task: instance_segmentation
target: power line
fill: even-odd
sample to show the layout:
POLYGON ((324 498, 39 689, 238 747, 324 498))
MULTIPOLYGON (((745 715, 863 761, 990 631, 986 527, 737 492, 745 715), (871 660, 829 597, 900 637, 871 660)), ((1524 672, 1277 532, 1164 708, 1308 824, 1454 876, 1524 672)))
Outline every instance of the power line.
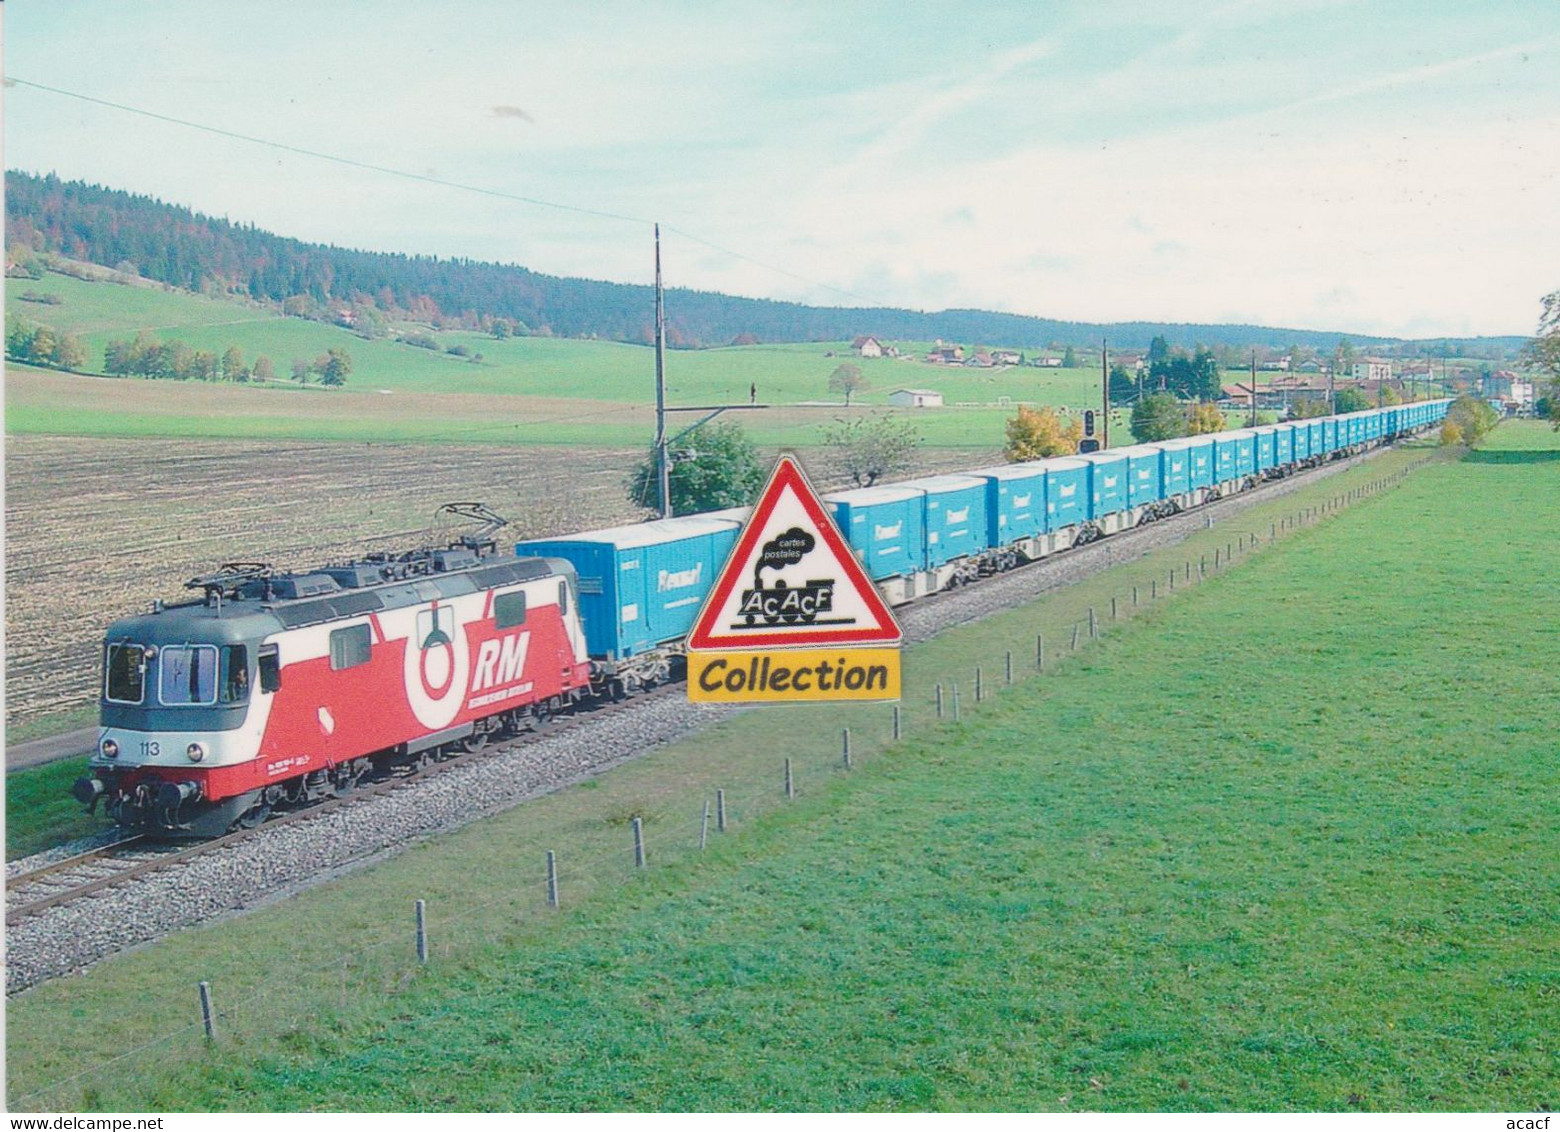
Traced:
MULTIPOLYGON (((398 178, 477 194, 532 206, 622 222, 649 225, 655 223, 650 219, 629 214, 583 207, 404 170, 230 130, 8 75, 5 84, 26 87, 178 126, 280 151, 398 178)), ((886 305, 850 291, 791 271, 731 249, 672 225, 665 225, 667 230, 720 253, 797 281, 875 306, 886 305)))

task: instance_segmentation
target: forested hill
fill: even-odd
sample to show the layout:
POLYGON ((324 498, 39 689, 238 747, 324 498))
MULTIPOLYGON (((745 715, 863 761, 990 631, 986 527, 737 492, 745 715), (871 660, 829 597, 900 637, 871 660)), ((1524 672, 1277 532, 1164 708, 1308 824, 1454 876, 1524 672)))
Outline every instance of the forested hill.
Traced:
MULTIPOLYGON (((489 327, 496 318, 516 324, 517 331, 638 342, 652 340, 653 305, 650 287, 551 276, 496 263, 361 251, 301 242, 148 198, 84 183, 9 171, 6 175, 6 247, 11 261, 29 249, 136 272, 149 279, 197 291, 226 290, 285 305, 292 313, 331 314, 330 308, 355 307, 355 317, 403 316, 489 327)), ((1069 322, 974 310, 927 313, 901 309, 817 307, 672 288, 667 294, 668 341, 674 345, 709 346, 741 341, 838 341, 864 334, 895 340, 946 340, 1018 347, 1094 343, 1107 336, 1114 347, 1145 348, 1156 334, 1176 344, 1334 347, 1339 333, 1233 325, 1069 322)), ((1352 334, 1354 344, 1367 345, 1389 340, 1352 334)))

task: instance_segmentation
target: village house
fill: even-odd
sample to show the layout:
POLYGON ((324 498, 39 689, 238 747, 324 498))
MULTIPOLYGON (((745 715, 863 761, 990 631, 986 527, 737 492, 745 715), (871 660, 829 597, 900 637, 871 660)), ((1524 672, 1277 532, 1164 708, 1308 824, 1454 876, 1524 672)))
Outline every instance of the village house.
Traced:
POLYGON ((1354 380, 1361 381, 1380 382, 1390 380, 1392 375, 1391 362, 1385 359, 1373 357, 1356 360, 1352 365, 1351 374, 1354 380))
POLYGON ((889 394, 888 401, 891 406, 921 408, 942 407, 944 403, 942 394, 936 391, 919 389, 898 389, 889 394))
POLYGON ((950 346, 938 344, 926 356, 926 362, 937 364, 962 364, 964 360, 964 351, 962 346, 954 345, 950 346))
POLYGON ((884 356, 884 349, 879 340, 871 336, 858 336, 853 340, 852 347, 856 354, 861 357, 875 358, 884 356))
POLYGON ((994 364, 1003 365, 1021 365, 1023 360, 1021 352, 1010 350, 992 350, 990 355, 994 364))

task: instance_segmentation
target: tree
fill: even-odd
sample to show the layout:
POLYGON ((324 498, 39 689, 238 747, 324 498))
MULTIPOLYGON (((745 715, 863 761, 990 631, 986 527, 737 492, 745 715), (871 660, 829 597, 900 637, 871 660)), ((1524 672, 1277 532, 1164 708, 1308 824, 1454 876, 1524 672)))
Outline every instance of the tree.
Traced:
POLYGON ((1165 336, 1159 335, 1152 339, 1147 356, 1147 361, 1150 367, 1157 363, 1169 361, 1171 351, 1165 336))
POLYGON ((1329 409, 1327 401, 1322 398, 1301 398, 1292 402, 1290 406, 1290 419, 1303 419, 1320 417, 1329 415, 1329 409))
POLYGON ((54 360, 55 364, 68 370, 81 370, 87 365, 88 357, 87 349, 79 336, 72 334, 63 334, 56 344, 54 360))
POLYGON ((252 370, 251 375, 255 382, 267 382, 275 379, 274 363, 267 355, 259 355, 255 360, 252 370))
POLYGON ((1199 401, 1191 407, 1187 414, 1186 435, 1201 435, 1221 431, 1226 428, 1226 418, 1211 401, 1199 401))
MULTIPOLYGON (((1462 395, 1447 410, 1446 422, 1457 430, 1462 442, 1475 448, 1499 422, 1499 416, 1491 406, 1481 399, 1472 395, 1462 395)), ((1448 430, 1443 428, 1443 441, 1448 430)))
POLYGON ((191 375, 198 380, 205 381, 214 381, 219 375, 220 362, 214 351, 195 351, 190 369, 191 375))
POLYGON ((869 389, 871 384, 858 365, 846 362, 837 366, 829 377, 828 386, 829 391, 844 395, 845 403, 849 407, 852 394, 869 389))
POLYGON ((345 350, 338 348, 332 348, 315 360, 314 367, 320 374, 321 385, 336 387, 343 385, 352 370, 352 360, 345 350))
POLYGON ((1048 407, 1033 409, 1021 407, 1016 417, 1007 421, 1004 454, 1009 462, 1020 462, 1075 453, 1082 438, 1082 422, 1075 419, 1064 423, 1055 411, 1048 407))
MULTIPOLYGON (((667 453, 670 460, 669 487, 673 515, 682 515, 752 504, 765 478, 755 447, 735 421, 701 425, 679 438, 667 453)), ((637 505, 660 511, 661 503, 655 453, 654 449, 634 470, 626 484, 630 500, 637 505)))
POLYGON ((196 375, 196 352, 180 340, 169 343, 166 365, 150 376, 171 376, 178 380, 188 380, 196 375))
POLYGON ((884 414, 848 420, 840 419, 823 430, 823 441, 834 453, 858 487, 870 486, 881 479, 910 469, 916 448, 921 444, 921 436, 912 424, 900 417, 884 414))
POLYGON ((1186 434, 1187 420, 1176 397, 1167 393, 1156 393, 1144 397, 1135 405, 1131 418, 1131 431, 1138 442, 1150 442, 1168 439, 1186 434))
POLYGON ((1334 397, 1334 411, 1339 414, 1350 413, 1364 410, 1370 407, 1369 400, 1363 392, 1356 388, 1347 388, 1337 390, 1334 397))
POLYGON ((1560 289, 1545 296, 1542 301, 1542 311, 1537 328, 1537 336, 1524 347, 1522 359, 1538 370, 1549 381, 1548 412, 1543 414, 1553 421, 1555 429, 1560 431, 1560 289))
POLYGON ((104 370, 108 375, 123 376, 132 373, 134 358, 130 343, 124 340, 111 340, 106 344, 104 354, 104 370))
POLYGON ((1332 360, 1333 372, 1335 376, 1342 376, 1350 372, 1356 356, 1355 348, 1347 337, 1341 337, 1335 347, 1332 360))
POLYGON ((1119 364, 1112 364, 1108 374, 1108 394, 1112 405, 1124 405, 1132 403, 1137 398, 1137 386, 1135 377, 1119 364))
POLYGON ((222 376, 225 380, 235 382, 248 382, 251 373, 244 363, 242 353, 236 345, 232 345, 224 352, 221 363, 222 376))
POLYGON ((1078 368, 1078 362, 1076 354, 1073 347, 1069 345, 1064 352, 1062 364, 1064 368, 1078 368))
POLYGON ((290 367, 291 378, 301 384, 307 384, 308 377, 312 370, 311 363, 304 358, 293 358, 290 367))

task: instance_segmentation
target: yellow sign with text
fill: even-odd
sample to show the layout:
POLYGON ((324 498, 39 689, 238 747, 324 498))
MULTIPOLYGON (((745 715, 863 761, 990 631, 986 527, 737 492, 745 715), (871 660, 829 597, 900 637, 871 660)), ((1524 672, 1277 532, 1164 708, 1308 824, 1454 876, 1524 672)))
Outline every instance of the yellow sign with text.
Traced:
POLYGON ((687 655, 689 700, 697 703, 797 703, 843 701, 894 701, 901 698, 900 651, 896 648, 872 647, 844 647, 755 651, 694 652, 687 655))

